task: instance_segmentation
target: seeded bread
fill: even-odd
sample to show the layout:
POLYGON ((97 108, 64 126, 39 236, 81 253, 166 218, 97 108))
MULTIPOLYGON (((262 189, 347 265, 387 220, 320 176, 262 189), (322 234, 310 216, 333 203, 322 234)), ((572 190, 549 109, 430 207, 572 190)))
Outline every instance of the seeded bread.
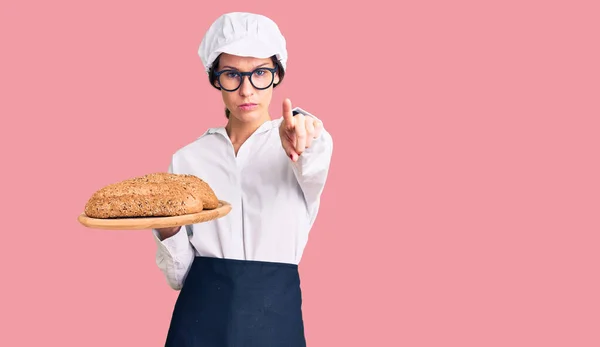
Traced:
POLYGON ((88 201, 83 212, 89 217, 97 218, 163 217, 184 215, 218 208, 219 201, 211 187, 204 181, 196 176, 187 174, 157 173, 152 173, 146 175, 132 178, 108 185, 95 192, 88 201))

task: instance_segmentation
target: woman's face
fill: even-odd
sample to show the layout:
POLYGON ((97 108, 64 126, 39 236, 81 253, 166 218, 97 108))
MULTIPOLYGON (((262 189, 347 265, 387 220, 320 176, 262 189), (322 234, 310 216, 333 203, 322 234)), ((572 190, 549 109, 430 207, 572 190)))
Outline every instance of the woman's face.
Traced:
MULTIPOLYGON (((236 90, 232 92, 221 90, 224 103, 231 113, 230 117, 234 117, 241 122, 252 122, 268 116, 268 108, 272 98, 273 85, 263 90, 256 89, 249 81, 249 76, 244 76, 241 86, 236 90)), ((275 68, 274 63, 270 58, 262 59, 247 57, 236 56, 223 53, 220 57, 217 71, 228 70, 234 70, 238 72, 250 72, 259 67, 275 68)), ((221 76, 222 83, 229 83, 235 85, 235 80, 242 77, 239 75, 226 73, 221 76), (229 82, 225 81, 229 78, 229 82)), ((269 73, 259 72, 253 76, 253 82, 256 84, 260 83, 261 77, 265 81, 271 82, 271 78, 265 78, 269 73)), ((276 73, 274 77, 274 83, 279 83, 279 78, 276 73)), ((214 83, 218 87, 218 80, 214 83)), ((234 89, 228 85, 228 89, 234 89)))

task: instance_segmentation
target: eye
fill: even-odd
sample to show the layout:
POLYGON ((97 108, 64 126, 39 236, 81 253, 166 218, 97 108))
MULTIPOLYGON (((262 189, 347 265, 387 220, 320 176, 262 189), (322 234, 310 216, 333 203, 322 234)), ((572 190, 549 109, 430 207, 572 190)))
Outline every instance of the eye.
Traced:
POLYGON ((260 69, 256 71, 255 70, 255 75, 260 76, 264 76, 262 75, 266 74, 266 71, 264 69, 260 69))
POLYGON ((237 78, 239 77, 239 73, 232 71, 228 71, 230 72, 226 72, 225 75, 228 78, 237 78))

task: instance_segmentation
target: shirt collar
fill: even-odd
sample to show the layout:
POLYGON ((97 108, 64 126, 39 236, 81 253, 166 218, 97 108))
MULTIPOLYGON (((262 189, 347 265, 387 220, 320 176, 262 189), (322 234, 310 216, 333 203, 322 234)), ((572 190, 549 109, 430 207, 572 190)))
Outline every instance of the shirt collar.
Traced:
MULTIPOLYGON (((266 121, 254 132, 252 136, 265 132, 274 128, 275 126, 275 120, 270 120, 266 121)), ((224 126, 220 126, 222 127, 216 127, 210 128, 205 132, 208 134, 213 134, 218 133, 223 135, 227 137, 228 135, 224 126)))

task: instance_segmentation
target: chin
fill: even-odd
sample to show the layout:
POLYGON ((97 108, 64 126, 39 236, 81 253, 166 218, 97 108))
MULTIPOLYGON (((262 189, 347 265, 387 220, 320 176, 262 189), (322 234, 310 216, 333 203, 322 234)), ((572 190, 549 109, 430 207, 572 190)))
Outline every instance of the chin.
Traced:
POLYGON ((235 116, 239 121, 246 122, 252 122, 257 120, 261 118, 262 112, 259 110, 246 111, 240 110, 238 109, 235 115, 235 116))

